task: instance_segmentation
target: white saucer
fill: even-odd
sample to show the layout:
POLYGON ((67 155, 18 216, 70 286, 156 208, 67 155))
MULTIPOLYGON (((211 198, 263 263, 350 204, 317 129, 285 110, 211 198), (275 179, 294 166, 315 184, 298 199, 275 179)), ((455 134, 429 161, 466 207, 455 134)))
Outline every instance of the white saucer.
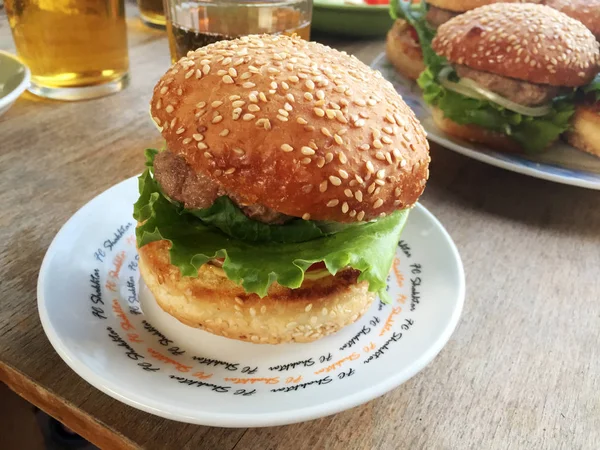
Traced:
POLYGON ((415 82, 405 78, 397 72, 382 52, 371 64, 372 68, 380 71, 386 79, 390 81, 401 95, 406 103, 412 108, 424 127, 430 140, 451 150, 482 162, 515 172, 555 182, 587 188, 600 190, 600 159, 589 154, 578 150, 559 140, 541 154, 531 155, 503 153, 450 136, 437 128, 431 117, 428 107, 423 100, 421 91, 415 82))
POLYGON ((187 327, 162 311, 139 279, 131 204, 137 199, 137 180, 132 178, 111 188, 88 203, 65 224, 52 243, 43 261, 38 282, 38 307, 44 329, 52 345, 69 366, 92 385, 111 396, 134 407, 169 419, 211 426, 232 427, 273 426, 314 419, 350 408, 380 396, 411 378, 435 357, 449 339, 458 322, 465 296, 465 284, 462 263, 452 240, 437 220, 424 207, 417 205, 411 213, 398 249, 396 266, 389 278, 389 288, 394 304, 385 305, 376 300, 370 310, 358 322, 336 334, 310 344, 259 345, 230 340, 187 327))

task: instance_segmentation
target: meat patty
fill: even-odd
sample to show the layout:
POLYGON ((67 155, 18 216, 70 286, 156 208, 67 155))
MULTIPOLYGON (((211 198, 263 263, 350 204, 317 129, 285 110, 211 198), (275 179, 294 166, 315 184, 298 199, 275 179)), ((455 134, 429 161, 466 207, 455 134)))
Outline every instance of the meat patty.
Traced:
POLYGON ((459 15, 461 13, 439 8, 434 6, 430 6, 425 17, 426 20, 431 27, 436 29, 440 26, 454 17, 459 15))
POLYGON ((172 199, 181 203, 188 209, 200 209, 210 207, 218 197, 226 195, 238 206, 247 217, 257 221, 273 224, 281 224, 291 218, 263 205, 255 204, 244 204, 238 196, 223 189, 209 177, 195 172, 187 163, 184 158, 169 151, 162 151, 155 156, 154 163, 154 175, 165 195, 172 199))
POLYGON ((538 106, 547 103, 560 94, 561 88, 554 86, 537 84, 480 71, 461 65, 456 65, 455 70, 460 78, 467 78, 477 82, 480 86, 512 101, 521 105, 528 106, 538 106))

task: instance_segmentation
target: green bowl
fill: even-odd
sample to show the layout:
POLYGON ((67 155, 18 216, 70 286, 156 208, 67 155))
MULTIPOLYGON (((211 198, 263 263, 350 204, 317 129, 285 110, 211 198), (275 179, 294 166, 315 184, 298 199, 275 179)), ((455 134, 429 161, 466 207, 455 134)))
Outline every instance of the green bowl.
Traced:
POLYGON ((389 5, 359 5, 345 4, 340 1, 314 0, 313 5, 312 25, 311 29, 317 32, 332 34, 351 37, 380 37, 385 35, 392 25, 393 21, 389 13, 389 5))

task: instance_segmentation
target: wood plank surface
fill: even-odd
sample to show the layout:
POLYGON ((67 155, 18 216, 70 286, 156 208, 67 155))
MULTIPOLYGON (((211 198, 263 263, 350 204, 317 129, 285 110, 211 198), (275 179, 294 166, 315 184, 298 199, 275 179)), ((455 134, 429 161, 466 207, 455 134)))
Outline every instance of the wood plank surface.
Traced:
MULTIPOLYGON (((161 142, 147 115, 152 86, 170 64, 164 33, 146 28, 133 16, 128 23, 132 84, 118 95, 85 102, 59 103, 24 95, 0 122, 0 379, 18 393, 104 449, 280 449, 595 449, 600 448, 600 193, 530 178, 482 164, 436 146, 432 150, 431 178, 422 201, 448 229, 462 254, 467 280, 467 297, 462 320, 452 339, 431 365, 410 381, 381 398, 334 416, 296 425, 257 429, 221 429, 176 423, 135 410, 104 395, 73 373, 53 350, 43 332, 36 310, 36 286, 38 271, 45 252, 60 226, 82 205, 112 185, 141 171, 144 148, 161 142)), ((344 41, 317 36, 318 40, 354 54, 367 63, 383 50, 383 41, 344 41)), ((0 49, 14 51, 5 14, 0 12, 0 49)))

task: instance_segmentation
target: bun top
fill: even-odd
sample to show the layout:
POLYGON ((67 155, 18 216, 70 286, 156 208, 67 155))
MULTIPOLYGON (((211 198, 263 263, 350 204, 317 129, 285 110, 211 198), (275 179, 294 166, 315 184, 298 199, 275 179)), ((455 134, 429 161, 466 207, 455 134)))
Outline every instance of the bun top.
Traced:
POLYGON ((595 36, 597 40, 600 40, 600 0, 546 0, 545 4, 564 13, 569 16, 582 22, 595 36))
POLYGON ((438 28, 437 34, 432 43, 433 50, 445 57, 451 62, 495 74, 535 83, 574 87, 588 84, 598 72, 599 56, 598 43, 592 34, 582 23, 546 6, 531 4, 495 4, 475 9, 452 19, 438 28))
POLYGON ((414 204, 423 191, 428 174, 429 153, 425 132, 412 112, 388 81, 354 57, 319 44, 292 37, 263 35, 218 42, 191 52, 171 67, 155 87, 150 111, 166 141, 168 150, 183 157, 194 170, 205 175, 246 204, 260 204, 290 216, 344 222, 368 220, 414 204))
POLYGON ((479 7, 496 3, 541 3, 543 0, 426 0, 428 4, 443 9, 456 12, 465 12, 479 7))

